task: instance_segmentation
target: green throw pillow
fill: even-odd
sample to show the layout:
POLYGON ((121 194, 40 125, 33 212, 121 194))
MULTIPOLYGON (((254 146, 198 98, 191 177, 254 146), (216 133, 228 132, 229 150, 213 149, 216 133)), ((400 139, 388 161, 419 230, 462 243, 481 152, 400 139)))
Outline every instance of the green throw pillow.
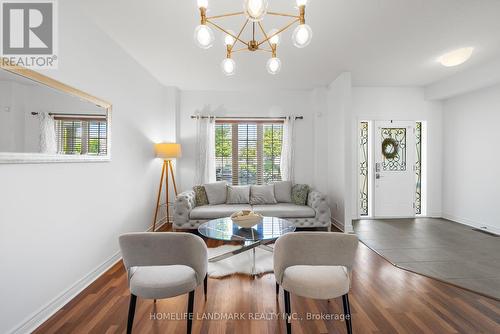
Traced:
POLYGON ((195 196, 196 206, 201 206, 208 205, 209 203, 205 188, 204 186, 194 186, 193 189, 195 193, 195 196))
POLYGON ((292 188, 292 202, 297 205, 306 205, 309 191, 310 189, 308 185, 304 184, 294 184, 292 188))

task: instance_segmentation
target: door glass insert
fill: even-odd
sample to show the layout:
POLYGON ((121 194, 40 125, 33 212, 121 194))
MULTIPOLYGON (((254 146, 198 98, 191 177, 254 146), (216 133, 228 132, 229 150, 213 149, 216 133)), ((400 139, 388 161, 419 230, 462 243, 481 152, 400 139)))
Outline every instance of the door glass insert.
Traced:
POLYGON ((381 128, 382 144, 382 154, 383 158, 382 165, 382 171, 406 171, 407 166, 406 157, 406 128, 381 128))
POLYGON ((360 188, 359 190, 360 216, 367 216, 368 214, 368 154, 368 122, 361 122, 359 130, 360 135, 359 148, 359 184, 360 188))
POLYGON ((417 215, 422 213, 422 122, 416 122, 415 132, 416 138, 416 158, 415 162, 416 180, 416 187, 415 208, 415 212, 417 215))

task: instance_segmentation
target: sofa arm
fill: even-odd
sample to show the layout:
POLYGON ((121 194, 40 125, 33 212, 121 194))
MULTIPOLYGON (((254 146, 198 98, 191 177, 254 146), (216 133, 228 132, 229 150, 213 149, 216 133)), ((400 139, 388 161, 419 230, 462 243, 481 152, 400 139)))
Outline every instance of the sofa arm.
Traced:
POLYGON ((195 196, 194 191, 187 191, 178 195, 175 200, 174 205, 174 225, 179 227, 189 222, 190 211, 196 207, 195 196))
POLYGON ((318 222, 322 225, 326 226, 330 226, 331 222, 331 211, 328 205, 327 197, 323 194, 318 191, 311 191, 308 196, 307 205, 315 210, 316 215, 315 217, 318 222))

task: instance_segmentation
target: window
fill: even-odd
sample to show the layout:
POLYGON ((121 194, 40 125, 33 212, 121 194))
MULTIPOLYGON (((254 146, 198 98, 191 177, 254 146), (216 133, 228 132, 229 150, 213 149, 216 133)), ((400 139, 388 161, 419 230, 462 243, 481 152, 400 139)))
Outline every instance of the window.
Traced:
POLYGON ((260 184, 281 180, 280 164, 281 156, 281 150, 283 131, 283 126, 281 122, 242 122, 228 121, 226 122, 217 122, 216 127, 216 146, 216 179, 219 181, 224 180, 235 185, 260 184))
POLYGON ((92 155, 103 156, 107 154, 107 122, 105 119, 75 118, 59 118, 55 117, 57 147, 60 154, 77 155, 83 154, 92 155))

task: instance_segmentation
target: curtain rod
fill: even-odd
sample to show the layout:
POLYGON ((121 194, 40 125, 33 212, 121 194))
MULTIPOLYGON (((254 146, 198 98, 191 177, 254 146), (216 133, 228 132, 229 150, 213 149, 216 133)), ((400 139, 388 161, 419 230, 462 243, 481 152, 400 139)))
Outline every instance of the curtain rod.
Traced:
MULTIPOLYGON (((230 120, 240 119, 245 120, 252 120, 271 119, 275 119, 273 120, 280 119, 286 119, 289 117, 227 117, 207 116, 201 116, 193 115, 192 114, 191 119, 199 119, 197 118, 205 119, 210 118, 230 120)), ((295 118, 296 120, 300 119, 301 120, 305 118, 302 116, 296 116, 295 118)))
MULTIPOLYGON (((59 117, 69 116, 88 117, 106 117, 106 115, 94 114, 80 114, 62 113, 48 113, 48 115, 53 116, 61 116, 59 117)), ((39 115, 39 112, 31 112, 32 115, 39 115)))

